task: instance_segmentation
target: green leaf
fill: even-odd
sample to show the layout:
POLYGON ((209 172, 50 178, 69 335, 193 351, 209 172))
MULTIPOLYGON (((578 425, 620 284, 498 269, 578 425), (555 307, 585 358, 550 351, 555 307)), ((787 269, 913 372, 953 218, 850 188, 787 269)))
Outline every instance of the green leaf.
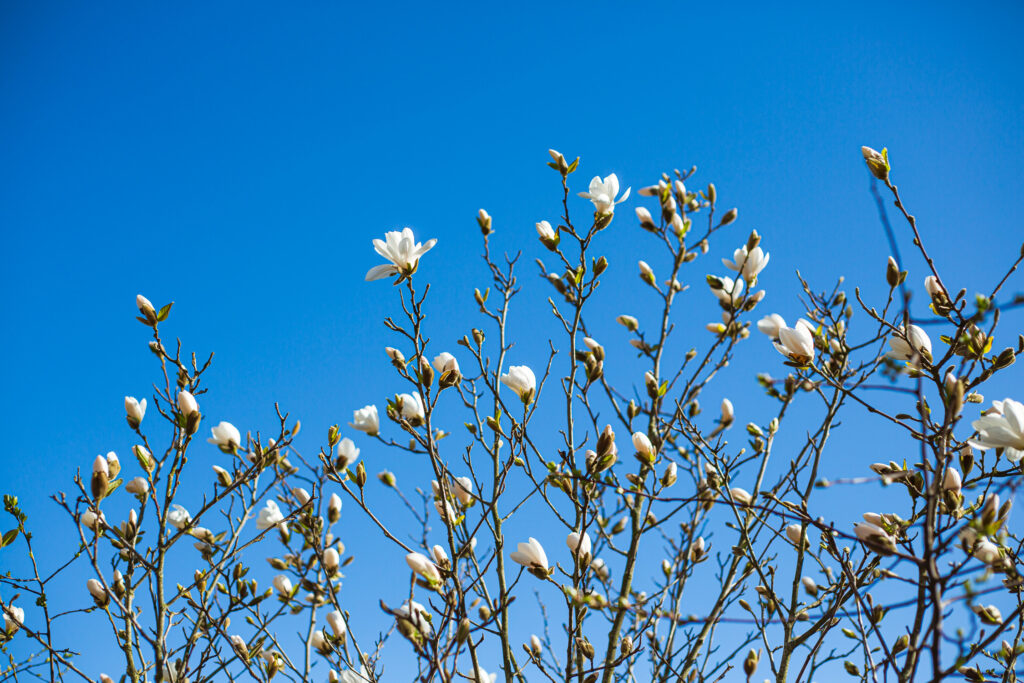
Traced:
POLYGON ((14 528, 4 533, 0 541, 0 547, 4 547, 9 545, 14 542, 19 532, 17 528, 14 528))
POLYGON ((166 320, 172 307, 174 302, 170 302, 164 306, 158 311, 157 316, 157 321, 162 322, 166 320))

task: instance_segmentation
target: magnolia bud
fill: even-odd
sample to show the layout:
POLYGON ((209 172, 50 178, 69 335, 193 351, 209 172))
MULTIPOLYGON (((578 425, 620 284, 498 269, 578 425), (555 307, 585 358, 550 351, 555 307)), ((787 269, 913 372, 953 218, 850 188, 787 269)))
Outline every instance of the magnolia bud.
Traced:
POLYGON ((492 219, 486 210, 480 209, 478 212, 477 221, 483 235, 486 236, 492 233, 492 219))
POLYGON ((869 170, 875 178, 887 182, 890 168, 887 156, 887 149, 884 147, 881 153, 867 146, 862 146, 861 151, 869 170))
POLYGON ((147 298, 140 294, 138 294, 136 300, 137 307, 148 325, 152 326, 157 323, 157 313, 154 306, 152 304, 147 298))
POLYGON ((328 512, 328 519, 331 524, 336 523, 340 518, 342 505, 342 501, 340 497, 337 493, 333 493, 329 499, 328 512))
POLYGON ((109 596, 100 581, 96 579, 89 579, 87 582, 87 588, 97 606, 104 607, 109 603, 109 596))

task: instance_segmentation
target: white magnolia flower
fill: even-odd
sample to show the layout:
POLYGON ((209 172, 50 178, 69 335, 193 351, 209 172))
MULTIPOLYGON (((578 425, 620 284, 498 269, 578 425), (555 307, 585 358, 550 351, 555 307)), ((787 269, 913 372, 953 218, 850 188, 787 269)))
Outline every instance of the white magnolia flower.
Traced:
POLYGON ((367 673, 365 666, 361 666, 358 673, 354 670, 350 669, 340 672, 336 683, 367 683, 370 679, 367 673))
POLYGON ((932 344, 928 334, 920 327, 912 324, 906 327, 900 326, 898 335, 894 334, 889 339, 891 350, 887 355, 892 359, 908 361, 919 355, 927 360, 931 359, 932 344))
POLYGON ((636 216, 641 225, 648 228, 654 228, 655 224, 652 216, 648 209, 644 207, 636 207, 635 212, 636 216))
POLYGON ((406 600, 396 611, 401 617, 409 622, 424 637, 429 638, 432 633, 432 629, 430 615, 429 611, 421 604, 412 600, 406 600))
POLYGON ((327 641, 322 630, 316 629, 310 636, 310 646, 321 654, 328 655, 331 651, 331 646, 327 641))
POLYGON ((189 391, 183 390, 178 393, 177 400, 178 409, 181 414, 187 416, 199 411, 197 401, 189 391))
POLYGON ((177 664, 169 665, 165 665, 163 669, 163 680, 168 683, 190 683, 190 679, 185 675, 187 664, 178 660, 177 664))
POLYGON ((104 603, 109 599, 106 590, 98 579, 88 579, 87 584, 87 588, 89 592, 96 601, 104 603))
POLYGON ((497 673, 490 674, 478 665, 474 673, 473 680, 474 683, 495 683, 497 677, 497 673))
POLYGON ((610 572, 604 560, 600 558, 596 558, 591 561, 590 566, 593 571, 598 578, 603 581, 607 581, 610 576, 610 572))
POLYGON ((540 639, 535 634, 530 636, 530 650, 535 656, 539 656, 542 652, 542 644, 540 639))
POLYGON ((527 543, 518 543, 517 551, 510 553, 510 558, 515 562, 527 568, 543 572, 547 575, 548 569, 548 560, 541 544, 534 538, 530 537, 527 543))
POLYGON ((957 494, 961 493, 962 479, 960 473, 955 468, 949 467, 946 470, 943 481, 943 489, 952 493, 957 494))
POLYGON ((442 580, 438 567, 426 556, 417 552, 413 552, 406 555, 406 561, 411 570, 425 580, 431 587, 435 587, 441 584, 442 580))
POLYGON ((536 388, 536 379, 532 370, 526 366, 510 366, 508 372, 500 376, 500 381, 516 393, 525 405, 532 402, 536 388))
POLYGON ((345 436, 338 445, 338 454, 336 463, 339 469, 343 469, 352 466, 354 462, 359 458, 360 450, 351 439, 345 436))
POLYGON ((724 398, 721 404, 721 419, 720 421, 722 425, 727 426, 731 424, 734 420, 734 408, 729 398, 724 398))
POLYGON ((293 590, 293 585, 289 578, 285 575, 276 575, 273 580, 272 583, 274 587, 281 596, 286 598, 290 597, 293 590))
POLYGON ((854 528, 857 538, 872 550, 883 555, 891 555, 896 550, 895 541, 892 536, 885 531, 882 527, 870 522, 863 523, 855 523, 854 528))
POLYGON ((475 500, 472 493, 473 489, 473 481, 467 476, 453 478, 452 492, 459 503, 465 506, 469 506, 475 500))
POLYGON ((137 428, 143 419, 146 411, 147 402, 145 398, 140 401, 134 397, 126 396, 124 400, 124 404, 127 418, 129 425, 133 428, 137 428))
POLYGON ((619 315, 616 319, 617 322, 625 327, 630 331, 637 331, 639 324, 636 317, 629 315, 619 315))
POLYGON ((640 275, 642 280, 650 285, 654 285, 656 278, 652 268, 643 259, 638 262, 638 267, 640 271, 640 275))
POLYGON ((156 313, 155 308, 148 298, 138 293, 136 300, 136 305, 139 310, 147 320, 156 320, 156 313))
POLYGON ((265 505, 260 511, 256 521, 256 525, 259 530, 266 530, 276 526, 283 522, 284 517, 277 504, 274 500, 268 500, 265 505))
POLYGON ((365 281, 374 281, 400 274, 407 276, 416 271, 420 257, 431 249, 436 243, 437 239, 431 239, 424 244, 416 243, 413 232, 410 228, 404 228, 401 232, 395 231, 386 232, 384 241, 376 238, 373 242, 376 252, 390 262, 376 266, 368 271, 365 281))
POLYGON ((972 611, 977 615, 984 624, 991 625, 997 625, 1002 624, 1003 620, 1000 610, 994 605, 985 606, 977 604, 971 606, 972 611))
POLYGON ((1000 559, 1000 550, 998 545, 987 539, 982 539, 976 543, 973 549, 973 555, 985 564, 992 564, 1000 559))
POLYGON ((13 635, 24 623, 24 609, 13 605, 2 605, 4 623, 4 632, 9 636, 13 635))
POLYGON ((779 314, 773 313, 763 318, 757 322, 757 326, 758 330, 774 340, 779 338, 779 332, 782 328, 786 327, 786 323, 783 317, 779 314))
POLYGON ((322 565, 328 573, 332 572, 338 568, 340 561, 340 557, 338 551, 333 547, 329 547, 323 553, 323 560, 322 565))
POLYGON ((450 561, 446 551, 441 545, 434 545, 431 549, 431 554, 435 563, 440 566, 447 566, 450 561))
POLYGON ((778 330, 779 341, 774 343, 775 348, 782 354, 794 362, 803 365, 809 364, 813 360, 815 351, 813 334, 809 324, 800 319, 794 328, 782 327, 778 330))
POLYGON ((803 532, 802 525, 797 522, 786 527, 786 534, 789 540, 796 546, 806 545, 807 541, 803 539, 803 532))
POLYGON ((80 521, 83 526, 94 531, 98 529, 101 523, 106 521, 103 512, 98 513, 92 509, 88 509, 81 514, 80 521))
POLYGON ((292 490, 292 492, 300 506, 304 506, 311 498, 310 494, 305 488, 297 487, 292 490))
POLYGON ((570 550, 574 557, 580 557, 585 558, 591 555, 592 546, 592 542, 591 538, 587 532, 583 532, 582 537, 579 532, 574 531, 568 534, 566 541, 567 546, 570 550))
POLYGON ((234 453, 237 448, 241 445, 241 436, 239 431, 233 424, 223 421, 211 429, 212 438, 208 438, 208 442, 217 446, 225 453, 234 453))
POLYGON ((326 619, 336 637, 341 638, 345 636, 347 632, 347 625, 341 612, 337 610, 335 610, 327 614, 326 619))
POLYGON ((349 426, 355 429, 366 433, 372 436, 376 436, 379 432, 379 419, 377 409, 375 405, 368 405, 354 412, 353 422, 349 422, 349 426))
POLYGON ((722 288, 711 288, 712 293, 722 302, 733 306, 741 300, 745 282, 741 279, 734 280, 728 277, 720 278, 722 284, 722 288))
POLYGON ((425 408, 422 398, 418 392, 413 394, 405 393, 399 394, 397 398, 401 401, 401 412, 402 416, 411 421, 423 420, 425 417, 425 408))
POLYGON ((1007 459, 1014 463, 1019 463, 1024 456, 1024 404, 1008 398, 1001 401, 992 401, 992 408, 971 424, 978 433, 977 438, 969 440, 969 445, 980 450, 995 448, 1002 448, 1007 459))
POLYGON ((147 479, 141 477, 136 477, 129 481, 125 486, 125 490, 130 493, 138 495, 143 495, 148 492, 149 486, 147 479))
POLYGON ((650 460, 655 454, 655 449, 647 434, 642 432, 635 432, 632 436, 632 442, 634 447, 638 453, 645 456, 650 460))
POLYGON ((337 522, 340 518, 343 503, 341 497, 336 493, 332 493, 329 499, 328 506, 328 520, 332 523, 337 522))
POLYGON ((752 504, 753 498, 749 492, 742 488, 735 487, 728 490, 733 501, 742 506, 747 506, 752 504))
POLYGON ((749 251, 745 244, 741 248, 734 250, 733 261, 723 258, 721 263, 731 270, 739 272, 743 278, 749 282, 759 274, 769 262, 770 254, 765 254, 759 246, 749 251))
POLYGON ((459 365, 457 360, 450 352, 442 352, 433 359, 432 365, 437 372, 442 374, 452 371, 459 372, 459 365))
POLYGON ((556 234, 550 223, 546 219, 536 223, 536 229, 539 236, 542 240, 550 241, 555 240, 556 234))
POLYGON ((612 213, 616 204, 624 202, 628 198, 631 188, 627 188, 622 197, 616 200, 619 189, 619 182, 617 176, 613 173, 602 180, 599 176, 595 176, 590 183, 588 192, 581 192, 578 196, 591 200, 597 213, 604 214, 612 213))
POLYGON ((178 504, 174 504, 171 511, 167 512, 167 523, 180 530, 185 529, 191 521, 191 517, 186 508, 178 504))

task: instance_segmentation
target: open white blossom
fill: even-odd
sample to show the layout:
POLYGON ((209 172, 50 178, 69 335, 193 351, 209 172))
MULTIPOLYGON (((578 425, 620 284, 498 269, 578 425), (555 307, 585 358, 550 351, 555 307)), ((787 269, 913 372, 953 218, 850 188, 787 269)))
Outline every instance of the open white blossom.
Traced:
POLYGON ((191 521, 191 517, 186 508, 178 504, 174 504, 171 511, 167 512, 167 523, 180 530, 186 528, 191 521))
POLYGON ((413 394, 405 393, 399 394, 397 398, 401 403, 401 415, 411 422, 423 420, 425 417, 425 408, 422 398, 418 392, 413 394))
POLYGON ((774 313, 763 318, 757 322, 757 326, 758 330, 774 340, 779 338, 779 331, 786 326, 786 321, 781 315, 774 313))
POLYGON ((588 199, 594 204, 596 212, 600 214, 612 213, 616 204, 624 202, 629 196, 631 188, 627 188, 622 197, 616 200, 619 190, 619 180, 613 172, 603 180, 598 176, 594 177, 590 183, 588 192, 580 192, 579 196, 588 199))
POLYGON ((507 386, 518 395, 524 404, 528 404, 532 402, 536 388, 536 379, 532 370, 526 366, 510 366, 507 373, 500 376, 500 381, 507 386))
POLYGON ((222 420, 219 424, 211 429, 211 437, 208 442, 217 446, 222 451, 226 453, 234 453, 237 448, 241 445, 241 436, 239 431, 234 425, 222 420))
POLYGON ((427 252, 436 244, 437 240, 433 238, 422 244, 415 242, 414 234, 410 228, 404 228, 401 232, 395 231, 386 232, 384 241, 376 238, 373 242, 376 252, 390 262, 376 266, 367 271, 365 281, 374 281, 400 274, 406 276, 413 274, 417 270, 419 258, 427 252))
POLYGON ((808 324, 801 319, 794 328, 786 327, 781 327, 778 332, 780 341, 774 343, 775 348, 782 354, 794 362, 803 365, 809 364, 813 360, 815 352, 814 338, 808 324))
POLYGON ((969 445, 980 450, 986 450, 1001 447, 1006 458, 1014 463, 1019 463, 1024 456, 1024 404, 1008 398, 1001 401, 996 400, 992 402, 992 407, 976 421, 972 422, 972 427, 979 433, 976 438, 969 440, 969 445))
POLYGON ((535 538, 530 537, 527 543, 519 543, 517 547, 517 551, 511 553, 510 558, 515 562, 525 567, 547 573, 548 569, 548 560, 541 544, 535 538))
POLYGON ((272 500, 268 500, 265 505, 260 511, 256 521, 256 525, 259 530, 266 530, 276 526, 284 521, 284 516, 280 510, 276 502, 272 500))
POLYGON ((729 277, 721 277, 720 280, 723 286, 720 288, 711 288, 712 293, 723 303, 734 306, 742 299, 742 295, 744 288, 744 281, 741 279, 734 280, 729 277))
POLYGON ((353 422, 348 423, 350 427, 363 432, 371 436, 376 436, 379 432, 379 418, 377 409, 375 405, 368 405, 354 412, 353 422))
POLYGON ((900 325, 899 334, 894 334, 888 339, 891 349, 887 355, 891 358, 898 360, 910 361, 916 356, 920 355, 927 361, 931 360, 932 343, 928 335, 921 327, 912 324, 906 327, 900 325))
POLYGON ((722 259, 723 264, 731 270, 739 272, 742 277, 749 282, 757 276, 765 267, 768 263, 771 254, 764 253, 760 246, 748 251, 747 246, 743 246, 735 250, 732 261, 725 258, 722 259))

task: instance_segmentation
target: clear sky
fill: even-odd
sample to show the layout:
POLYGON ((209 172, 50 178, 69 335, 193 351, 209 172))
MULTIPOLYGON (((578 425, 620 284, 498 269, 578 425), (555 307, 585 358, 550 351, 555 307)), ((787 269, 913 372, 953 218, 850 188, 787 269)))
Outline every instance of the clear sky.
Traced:
MULTIPOLYGON (((369 240, 405 224, 440 241, 420 270, 433 284, 436 338, 449 344, 468 330, 473 287, 485 284, 474 215, 483 206, 494 216, 498 249, 524 250, 526 264, 545 253, 535 239, 534 222, 556 218, 559 198, 555 174, 544 166, 549 146, 583 158, 576 191, 594 174, 617 173, 624 186, 643 187, 674 167, 699 166, 698 182, 715 181, 722 204, 741 209, 731 249, 756 227, 771 255, 764 309, 797 317, 795 268, 822 289, 842 275, 880 297, 886 247, 859 151, 861 144, 890 147, 895 179, 929 239, 933 256, 972 292, 990 288, 993 266, 1011 260, 1024 236, 1024 209, 1017 198, 1024 167, 1023 5, 928 3, 502 3, 154 3, 6 2, 0 3, 0 307, 5 388, 0 397, 4 444, 2 491, 18 494, 35 527, 73 533, 43 492, 69 488, 71 474, 108 449, 128 455, 133 437, 123 424, 123 396, 145 394, 156 377, 145 330, 134 320, 134 294, 176 303, 169 329, 194 350, 217 353, 204 413, 246 429, 269 428, 276 400, 306 425, 298 445, 314 452, 329 424, 348 422, 352 410, 396 391, 381 349, 392 340, 379 323, 398 303, 387 283, 363 283, 364 272, 378 261, 369 240)), ((349 597, 353 611, 380 620, 376 599, 387 595, 379 567, 400 557, 363 536, 346 542, 357 558, 346 585, 381 586, 349 597)), ((645 248, 632 221, 635 194, 603 237, 613 283, 635 284, 635 265, 645 248)), ((767 342, 758 338, 715 396, 730 394, 742 421, 764 418, 745 409, 755 371, 783 371, 767 342)), ((524 335, 524 352, 542 348, 551 323, 542 282, 528 277, 513 332, 524 335)), ((361 444, 370 473, 391 468, 408 487, 430 485, 396 455, 361 444)), ((633 305, 632 295, 613 285, 604 296, 611 317, 599 329, 609 346, 626 342, 609 320, 633 305)), ((692 343, 702 342, 714 306, 694 270, 692 343)), ((896 223, 914 287, 925 275, 901 224, 896 223)), ((835 476, 865 473, 838 466, 835 476)))

